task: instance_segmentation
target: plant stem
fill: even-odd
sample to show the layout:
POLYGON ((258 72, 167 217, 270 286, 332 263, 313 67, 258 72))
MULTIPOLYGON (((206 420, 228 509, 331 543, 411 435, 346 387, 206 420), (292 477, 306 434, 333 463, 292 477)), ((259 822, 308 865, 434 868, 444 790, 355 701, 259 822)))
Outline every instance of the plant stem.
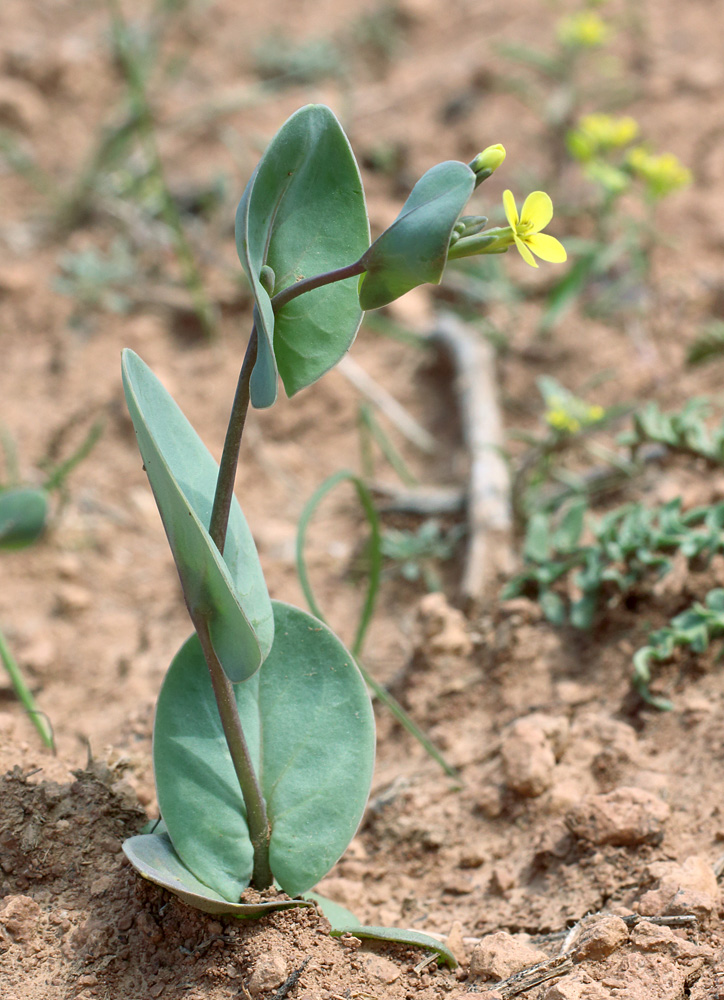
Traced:
POLYGON ((270 832, 265 803, 251 759, 241 724, 233 686, 226 676, 213 648, 206 618, 200 617, 193 621, 210 673, 212 685, 222 725, 232 761, 241 789, 246 808, 249 831, 254 853, 253 868, 251 884, 257 889, 266 889, 274 883, 269 861, 269 844, 270 832))
POLYGON ((222 555, 223 555, 241 443, 249 402, 251 374, 257 357, 258 334, 254 324, 249 340, 240 372, 224 444, 220 465, 209 528, 209 534, 222 555))
POLYGON ((367 269, 361 259, 349 265, 308 278, 303 279, 287 287, 275 295, 271 301, 275 314, 291 300, 307 292, 331 283, 339 281, 362 274, 367 269))
MULTIPOLYGON (((272 886, 273 878, 269 862, 270 829, 263 794, 252 763, 240 719, 233 686, 225 674, 213 648, 207 622, 202 616, 193 620, 210 674, 213 689, 226 741, 245 804, 254 858, 251 884, 259 890, 272 886)), ((208 533, 222 555, 224 551, 242 437, 250 400, 250 378, 257 358, 258 334, 254 323, 240 371, 221 458, 208 533)), ((346 267, 301 281, 280 292, 272 301, 275 312, 288 302, 307 291, 361 273, 365 269, 358 261, 346 267)))

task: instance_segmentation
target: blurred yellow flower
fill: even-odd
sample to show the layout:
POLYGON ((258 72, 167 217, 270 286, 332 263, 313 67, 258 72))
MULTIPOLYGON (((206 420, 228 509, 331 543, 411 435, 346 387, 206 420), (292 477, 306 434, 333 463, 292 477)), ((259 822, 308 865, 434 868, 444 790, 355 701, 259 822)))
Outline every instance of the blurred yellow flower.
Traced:
POLYGON ((565 248, 557 239, 541 232, 553 218, 553 206, 550 197, 544 191, 535 191, 526 198, 519 217, 513 193, 507 189, 503 195, 504 210, 515 244, 524 260, 533 267, 539 267, 531 252, 546 261, 558 263, 566 261, 567 255, 565 248))
POLYGON ((559 41, 565 46, 571 48, 589 48, 598 47, 606 43, 611 37, 612 33, 611 29, 601 17, 593 11, 588 10, 576 13, 563 18, 558 22, 556 31, 559 41))
POLYGON ((577 159, 585 162, 602 153, 625 146, 638 137, 639 125, 632 116, 611 116, 600 112, 582 116, 576 129, 570 132, 567 137, 568 150, 577 159))
POLYGON ((651 197, 660 198, 691 183, 692 177, 691 171, 682 164, 673 153, 665 153, 657 155, 651 154, 642 147, 636 147, 630 151, 627 161, 632 172, 643 180, 651 197))
POLYGON ((576 434, 584 427, 597 423, 605 416, 605 409, 598 404, 588 405, 572 397, 569 403, 569 408, 565 407, 562 402, 556 402, 545 412, 545 419, 549 426, 558 431, 565 433, 576 434))

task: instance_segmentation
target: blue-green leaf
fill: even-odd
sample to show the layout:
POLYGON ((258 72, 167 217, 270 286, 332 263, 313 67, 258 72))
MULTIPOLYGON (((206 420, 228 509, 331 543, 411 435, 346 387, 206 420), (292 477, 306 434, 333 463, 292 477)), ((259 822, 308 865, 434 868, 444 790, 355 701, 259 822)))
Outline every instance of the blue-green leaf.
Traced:
POLYGON ((48 508, 48 495, 44 489, 16 488, 0 492, 0 548, 9 549, 21 548, 31 544, 39 538, 45 527, 48 508))
POLYGON ((147 474, 156 499, 192 618, 206 618, 215 651, 229 679, 234 682, 241 681, 256 671, 271 648, 274 632, 272 609, 253 538, 238 503, 233 500, 223 558, 209 535, 208 528, 218 472, 217 464, 177 405, 148 367, 131 350, 123 352, 123 379, 126 398, 147 474))
MULTIPOLYGON (((341 855, 358 827, 370 788, 374 758, 374 721, 367 689, 351 655, 329 629, 316 618, 288 605, 274 602, 275 642, 260 672, 235 688, 239 713, 255 771, 259 777, 271 827, 270 862, 275 879, 291 897, 306 891, 322 878, 341 855)), ((178 652, 164 681, 157 705, 153 749, 159 807, 177 854, 197 878, 230 901, 236 902, 251 878, 253 856, 244 804, 222 731, 219 715, 198 639, 194 635, 178 652)))
POLYGON ((274 317, 269 290, 262 285, 262 269, 269 266, 275 277, 275 294, 300 280, 355 263, 369 246, 369 228, 361 179, 349 142, 334 114, 323 105, 309 105, 294 113, 272 140, 242 196, 236 215, 236 238, 239 258, 250 279, 255 301, 255 319, 259 341, 257 359, 251 381, 251 401, 256 408, 273 405, 277 394, 277 369, 289 396, 318 379, 342 358, 354 339, 361 320, 356 277, 333 283, 302 295, 284 305, 274 317))
POLYGON ((123 851, 135 869, 146 879, 172 892, 189 905, 209 914, 224 914, 248 919, 261 917, 272 911, 311 905, 307 900, 283 900, 253 903, 232 903, 197 879, 186 867, 175 852, 167 833, 143 834, 126 839, 123 844, 123 851))
POLYGON ((317 902, 324 915, 330 923, 332 936, 352 935, 359 938, 393 942, 422 948, 437 953, 438 962, 446 964, 451 968, 457 967, 458 963, 452 952, 446 945, 424 933, 414 930, 380 926, 363 925, 351 912, 341 905, 313 892, 305 893, 305 898, 317 902))
POLYGON ((415 185, 396 220, 372 245, 362 258, 367 270, 360 282, 359 297, 362 308, 366 310, 383 306, 423 283, 439 284, 445 267, 452 231, 475 186, 475 175, 468 165, 455 161, 445 161, 428 170, 415 185))

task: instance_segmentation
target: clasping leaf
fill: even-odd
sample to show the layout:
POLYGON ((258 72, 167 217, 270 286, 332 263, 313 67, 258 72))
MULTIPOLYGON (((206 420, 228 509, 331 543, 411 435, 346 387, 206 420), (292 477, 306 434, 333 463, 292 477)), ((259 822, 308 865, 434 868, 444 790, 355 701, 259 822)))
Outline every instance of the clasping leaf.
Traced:
POLYGON ((258 408, 272 405, 277 398, 277 371, 289 396, 320 378, 339 361, 354 340, 362 315, 357 296, 356 277, 317 288, 289 302, 274 315, 269 291, 262 279, 262 269, 269 268, 273 273, 275 294, 300 280, 355 263, 369 246, 369 228, 361 179, 349 142, 334 114, 324 105, 308 105, 291 116, 270 143, 242 197, 236 214, 236 241, 240 261, 249 278, 255 302, 254 318, 258 336, 257 359, 250 383, 251 403, 258 408))

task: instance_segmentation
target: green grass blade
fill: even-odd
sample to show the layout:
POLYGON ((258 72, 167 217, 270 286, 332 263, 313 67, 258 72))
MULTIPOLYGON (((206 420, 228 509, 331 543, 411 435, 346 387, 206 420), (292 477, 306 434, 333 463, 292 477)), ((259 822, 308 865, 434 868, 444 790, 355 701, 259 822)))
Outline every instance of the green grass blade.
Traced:
POLYGON ((11 683, 16 695, 28 714, 45 745, 55 753, 55 746, 52 729, 48 718, 38 707, 33 696, 24 679, 21 671, 9 648, 3 635, 0 630, 0 658, 10 678, 11 683))
POLYGON ((305 598, 311 612, 322 621, 327 622, 316 600, 309 578, 304 554, 305 550, 307 530, 312 517, 323 499, 342 482, 350 482, 355 488, 370 528, 370 561, 368 587, 351 651, 355 657, 359 656, 373 614, 380 583, 382 563, 381 534, 379 518, 369 490, 361 479, 349 471, 343 470, 326 479, 312 496, 305 506, 299 519, 296 550, 296 559, 298 576, 305 598))
POLYGON ((297 536, 296 557, 298 578, 310 611, 325 624, 326 619, 316 599, 308 574, 305 553, 307 531, 310 521, 323 499, 342 482, 349 482, 354 486, 370 527, 371 534, 369 579, 367 592, 355 638, 351 651, 367 685, 406 730, 441 767, 449 776, 457 778, 458 774, 395 698, 378 682, 370 674, 359 660, 365 636, 373 614, 380 583, 382 560, 381 534, 379 518, 369 490, 362 480, 349 471, 343 470, 325 480, 306 503, 299 520, 297 536))

